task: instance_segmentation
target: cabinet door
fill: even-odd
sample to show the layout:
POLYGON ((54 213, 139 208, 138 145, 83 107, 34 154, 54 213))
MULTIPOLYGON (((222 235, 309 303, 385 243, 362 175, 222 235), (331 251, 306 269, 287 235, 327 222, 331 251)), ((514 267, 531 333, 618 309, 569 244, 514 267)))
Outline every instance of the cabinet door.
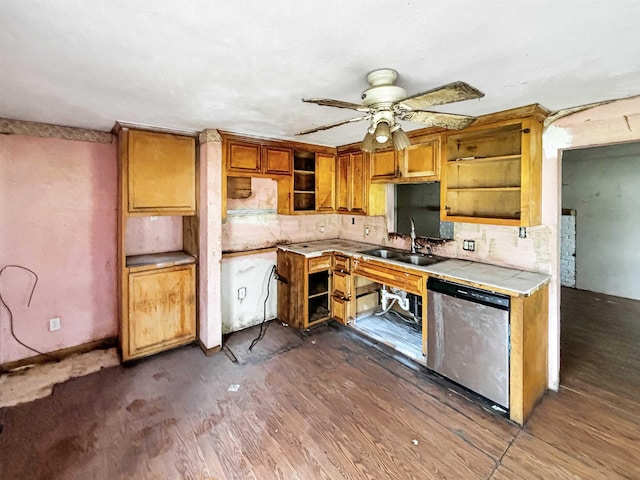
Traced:
POLYGON ((316 154, 316 211, 321 212, 331 212, 335 210, 335 194, 336 176, 335 172, 336 168, 336 160, 334 155, 320 154, 316 154))
POLYGON ((351 302, 339 297, 333 296, 331 299, 331 314, 334 319, 338 321, 344 325, 346 325, 349 317, 349 309, 351 302))
POLYGON ((395 178, 398 169, 396 152, 393 150, 388 150, 386 151, 380 151, 371 155, 371 181, 390 179, 395 178))
POLYGON ((286 148, 281 148, 268 146, 264 146, 262 150, 262 163, 263 173, 267 174, 282 175, 291 175, 292 171, 293 157, 293 150, 286 148))
POLYGON ((354 154, 351 154, 351 180, 350 184, 351 188, 350 195, 350 207, 349 211, 353 213, 365 213, 366 211, 367 201, 368 171, 366 167, 365 160, 363 153, 358 153, 354 154))
POLYGON ((136 130, 129 130, 128 135, 127 158, 126 157, 127 168, 128 211, 132 213, 141 212, 167 214, 194 214, 196 205, 195 194, 195 138, 136 130))
POLYGON ((155 353, 170 347, 190 342, 195 339, 195 265, 188 265, 133 273, 129 275, 129 310, 128 314, 129 344, 129 358, 155 353))
POLYGON ((350 154, 343 154, 338 156, 337 167, 336 192, 337 192, 337 204, 336 209, 338 212, 345 213, 349 212, 349 202, 350 190, 349 186, 350 176, 350 154))
POLYGON ((260 158, 261 146, 257 144, 234 142, 236 141, 229 141, 227 145, 227 157, 226 162, 227 172, 242 173, 253 173, 257 174, 261 173, 261 167, 260 158))
POLYGON ((351 293, 350 284, 350 275, 344 272, 334 271, 333 278, 333 294, 344 299, 348 299, 351 293))
POLYGON ((432 177, 436 181, 439 177, 439 144, 438 140, 433 140, 427 142, 409 146, 404 152, 402 175, 407 178, 424 177, 432 177))

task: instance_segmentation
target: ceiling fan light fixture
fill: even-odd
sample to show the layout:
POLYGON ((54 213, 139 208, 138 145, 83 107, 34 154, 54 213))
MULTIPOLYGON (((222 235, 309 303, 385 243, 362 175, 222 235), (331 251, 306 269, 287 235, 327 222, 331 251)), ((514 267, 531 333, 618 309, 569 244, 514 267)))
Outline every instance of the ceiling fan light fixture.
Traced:
POLYGON ((361 150, 365 152, 372 153, 375 151, 375 138, 371 132, 369 131, 368 130, 364 138, 361 146, 361 150))
POLYGON ((393 145, 395 150, 403 150, 411 145, 410 137, 405 133, 399 125, 396 125, 397 128, 392 129, 392 137, 393 145))
POLYGON ((382 144, 386 143, 389 139, 391 134, 390 132, 390 128, 389 124, 385 121, 381 121, 377 124, 374 135, 377 143, 382 144))

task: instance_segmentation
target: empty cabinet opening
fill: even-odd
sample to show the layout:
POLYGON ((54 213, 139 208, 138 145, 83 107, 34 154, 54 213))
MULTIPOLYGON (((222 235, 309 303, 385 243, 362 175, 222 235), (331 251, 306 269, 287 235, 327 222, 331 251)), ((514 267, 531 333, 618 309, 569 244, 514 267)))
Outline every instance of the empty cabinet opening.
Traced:
POLYGON ((387 286, 360 276, 355 276, 355 318, 351 325, 366 335, 387 345, 416 361, 426 364, 426 360, 423 354, 422 321, 422 297, 397 288, 387 286))
POLYGON ((330 315, 330 272, 328 270, 309 274, 308 283, 308 319, 309 324, 326 320, 330 315))

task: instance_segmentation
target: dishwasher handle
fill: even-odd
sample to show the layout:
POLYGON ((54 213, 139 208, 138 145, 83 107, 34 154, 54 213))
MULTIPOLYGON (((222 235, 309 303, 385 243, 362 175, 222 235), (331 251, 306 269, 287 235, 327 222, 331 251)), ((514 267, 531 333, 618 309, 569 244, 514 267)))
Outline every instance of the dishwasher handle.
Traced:
POLYGON ((431 277, 427 280, 427 290, 481 304, 502 310, 510 310, 510 296, 502 294, 479 289, 431 277))

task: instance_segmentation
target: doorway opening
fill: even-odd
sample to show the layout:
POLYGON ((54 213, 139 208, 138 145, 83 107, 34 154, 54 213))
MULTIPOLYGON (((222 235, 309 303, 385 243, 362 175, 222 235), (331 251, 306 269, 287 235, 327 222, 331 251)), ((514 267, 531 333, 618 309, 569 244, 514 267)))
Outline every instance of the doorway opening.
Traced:
POLYGON ((562 155, 562 209, 560 261, 561 283, 561 385, 626 408, 640 408, 640 351, 637 347, 640 342, 640 250, 636 245, 640 236, 640 197, 637 193, 640 188, 640 142, 634 142, 570 150, 565 150, 562 155))

